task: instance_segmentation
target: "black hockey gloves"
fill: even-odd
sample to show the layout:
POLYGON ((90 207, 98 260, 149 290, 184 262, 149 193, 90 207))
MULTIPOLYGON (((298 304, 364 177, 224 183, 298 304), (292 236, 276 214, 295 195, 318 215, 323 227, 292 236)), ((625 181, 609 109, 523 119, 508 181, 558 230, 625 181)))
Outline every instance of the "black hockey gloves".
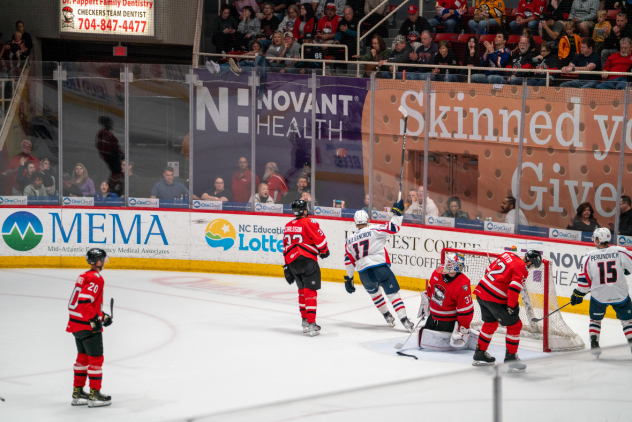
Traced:
POLYGON ((355 289, 353 281, 353 277, 344 276, 345 283, 345 287, 346 291, 350 294, 354 293, 356 289, 355 289))
POLYGON ((320 254, 320 258, 323 259, 327 258, 328 256, 329 258, 330 253, 328 249, 327 250, 326 252, 320 254))
POLYGON ((513 308, 507 306, 507 310, 510 316, 511 315, 516 315, 518 314, 520 309, 518 304, 513 308))
POLYGON ((401 216, 403 214, 404 210, 404 204, 403 200, 400 199, 400 200, 394 203, 392 209, 392 213, 397 216, 401 216))
POLYGON ((103 326, 106 327, 110 326, 113 322, 113 318, 108 314, 104 312, 103 315, 103 326))
POLYGON ((575 289, 572 294, 570 300, 571 305, 574 306, 582 303, 583 301, 583 297, 587 294, 581 292, 576 289, 575 289))
POLYGON ((89 320, 90 325, 93 333, 97 333, 101 331, 102 327, 102 323, 99 319, 99 315, 97 313, 93 319, 89 320))
POLYGON ((294 277, 291 272, 288 265, 285 265, 283 266, 284 276, 289 285, 293 284, 294 282, 294 277))

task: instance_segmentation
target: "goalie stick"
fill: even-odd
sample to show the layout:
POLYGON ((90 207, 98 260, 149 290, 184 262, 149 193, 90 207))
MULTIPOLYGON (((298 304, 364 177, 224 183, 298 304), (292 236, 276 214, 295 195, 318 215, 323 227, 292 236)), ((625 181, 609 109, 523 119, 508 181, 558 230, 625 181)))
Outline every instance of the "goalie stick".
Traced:
POLYGON ((398 201, 401 200, 402 194, 402 185, 404 168, 405 150, 408 114, 404 107, 400 106, 398 110, 401 112, 404 117, 404 127, 403 138, 402 153, 400 173, 399 188, 398 201))

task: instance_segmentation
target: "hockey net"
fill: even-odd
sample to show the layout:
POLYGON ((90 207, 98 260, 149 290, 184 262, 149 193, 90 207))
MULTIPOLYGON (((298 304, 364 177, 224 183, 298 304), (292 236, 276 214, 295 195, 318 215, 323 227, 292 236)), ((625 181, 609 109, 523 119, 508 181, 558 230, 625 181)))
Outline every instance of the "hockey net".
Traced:
MULTIPOLYGON (((543 340, 543 352, 550 352, 580 350, 584 348, 584 342, 565 322, 561 312, 557 312, 544 320, 533 323, 532 318, 542 318, 553 311, 559 308, 555 286, 551 276, 549 260, 543 259, 543 265, 538 269, 531 269, 524 285, 519 302, 520 306, 520 318, 523 325, 520 337, 525 337, 543 340)), ((472 251, 457 249, 443 248, 440 262, 444 263, 446 253, 454 252, 463 254, 465 258, 465 269, 464 273, 471 280, 472 292, 485 273, 487 267, 503 253, 498 252, 472 251)), ((478 302, 474 300, 474 314, 471 326, 479 331, 483 323, 478 302)), ((505 327, 499 326, 497 332, 506 333, 505 327)))

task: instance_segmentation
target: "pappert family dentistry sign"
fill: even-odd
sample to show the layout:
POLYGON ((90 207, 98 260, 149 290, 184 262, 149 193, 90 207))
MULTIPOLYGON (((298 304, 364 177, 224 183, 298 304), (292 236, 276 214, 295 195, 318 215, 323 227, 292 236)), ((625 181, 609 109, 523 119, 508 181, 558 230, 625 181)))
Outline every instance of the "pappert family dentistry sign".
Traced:
POLYGON ((60 0, 59 4, 60 12, 60 33, 129 35, 151 37, 155 36, 155 2, 146 0, 60 0))

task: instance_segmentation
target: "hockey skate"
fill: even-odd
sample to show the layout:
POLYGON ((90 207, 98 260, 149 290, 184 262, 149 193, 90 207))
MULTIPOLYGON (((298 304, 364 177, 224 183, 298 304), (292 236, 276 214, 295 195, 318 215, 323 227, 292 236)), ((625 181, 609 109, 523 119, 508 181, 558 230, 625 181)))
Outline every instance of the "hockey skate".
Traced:
POLYGON ((406 330, 411 333, 414 331, 414 324, 406 317, 405 317, 401 319, 401 321, 406 330))
POLYGON ((526 370, 526 364, 522 363, 518 357, 517 353, 513 353, 513 354, 506 352, 504 363, 507 363, 509 367, 508 373, 524 373, 526 370))
POLYGON ((628 339, 628 342, 631 347, 631 351, 632 349, 632 339, 628 339))
POLYGON ((302 325, 303 333, 307 333, 309 329, 308 330, 309 324, 306 318, 303 318, 302 321, 302 325))
POLYGON ((395 319, 390 312, 388 312, 383 315, 385 320, 391 327, 395 327, 395 319))
POLYGON ((311 337, 319 335, 319 333, 320 329, 322 328, 314 323, 310 323, 308 327, 308 332, 311 337))
POLYGON ((495 358, 490 355, 487 351, 480 350, 477 344, 472 364, 474 366, 491 366, 495 364, 495 358))
POLYGON ((99 390, 92 389, 89 396, 88 407, 92 408, 93 407, 100 407, 107 406, 111 405, 111 396, 107 396, 102 394, 99 390))
POLYGON ((597 336, 593 335, 590 336, 591 344, 591 354, 597 357, 601 354, 601 350, 597 336))
POLYGON ((88 405, 89 398, 88 394, 84 392, 82 387, 74 387, 72 395, 72 400, 71 405, 73 406, 77 406, 88 405))

